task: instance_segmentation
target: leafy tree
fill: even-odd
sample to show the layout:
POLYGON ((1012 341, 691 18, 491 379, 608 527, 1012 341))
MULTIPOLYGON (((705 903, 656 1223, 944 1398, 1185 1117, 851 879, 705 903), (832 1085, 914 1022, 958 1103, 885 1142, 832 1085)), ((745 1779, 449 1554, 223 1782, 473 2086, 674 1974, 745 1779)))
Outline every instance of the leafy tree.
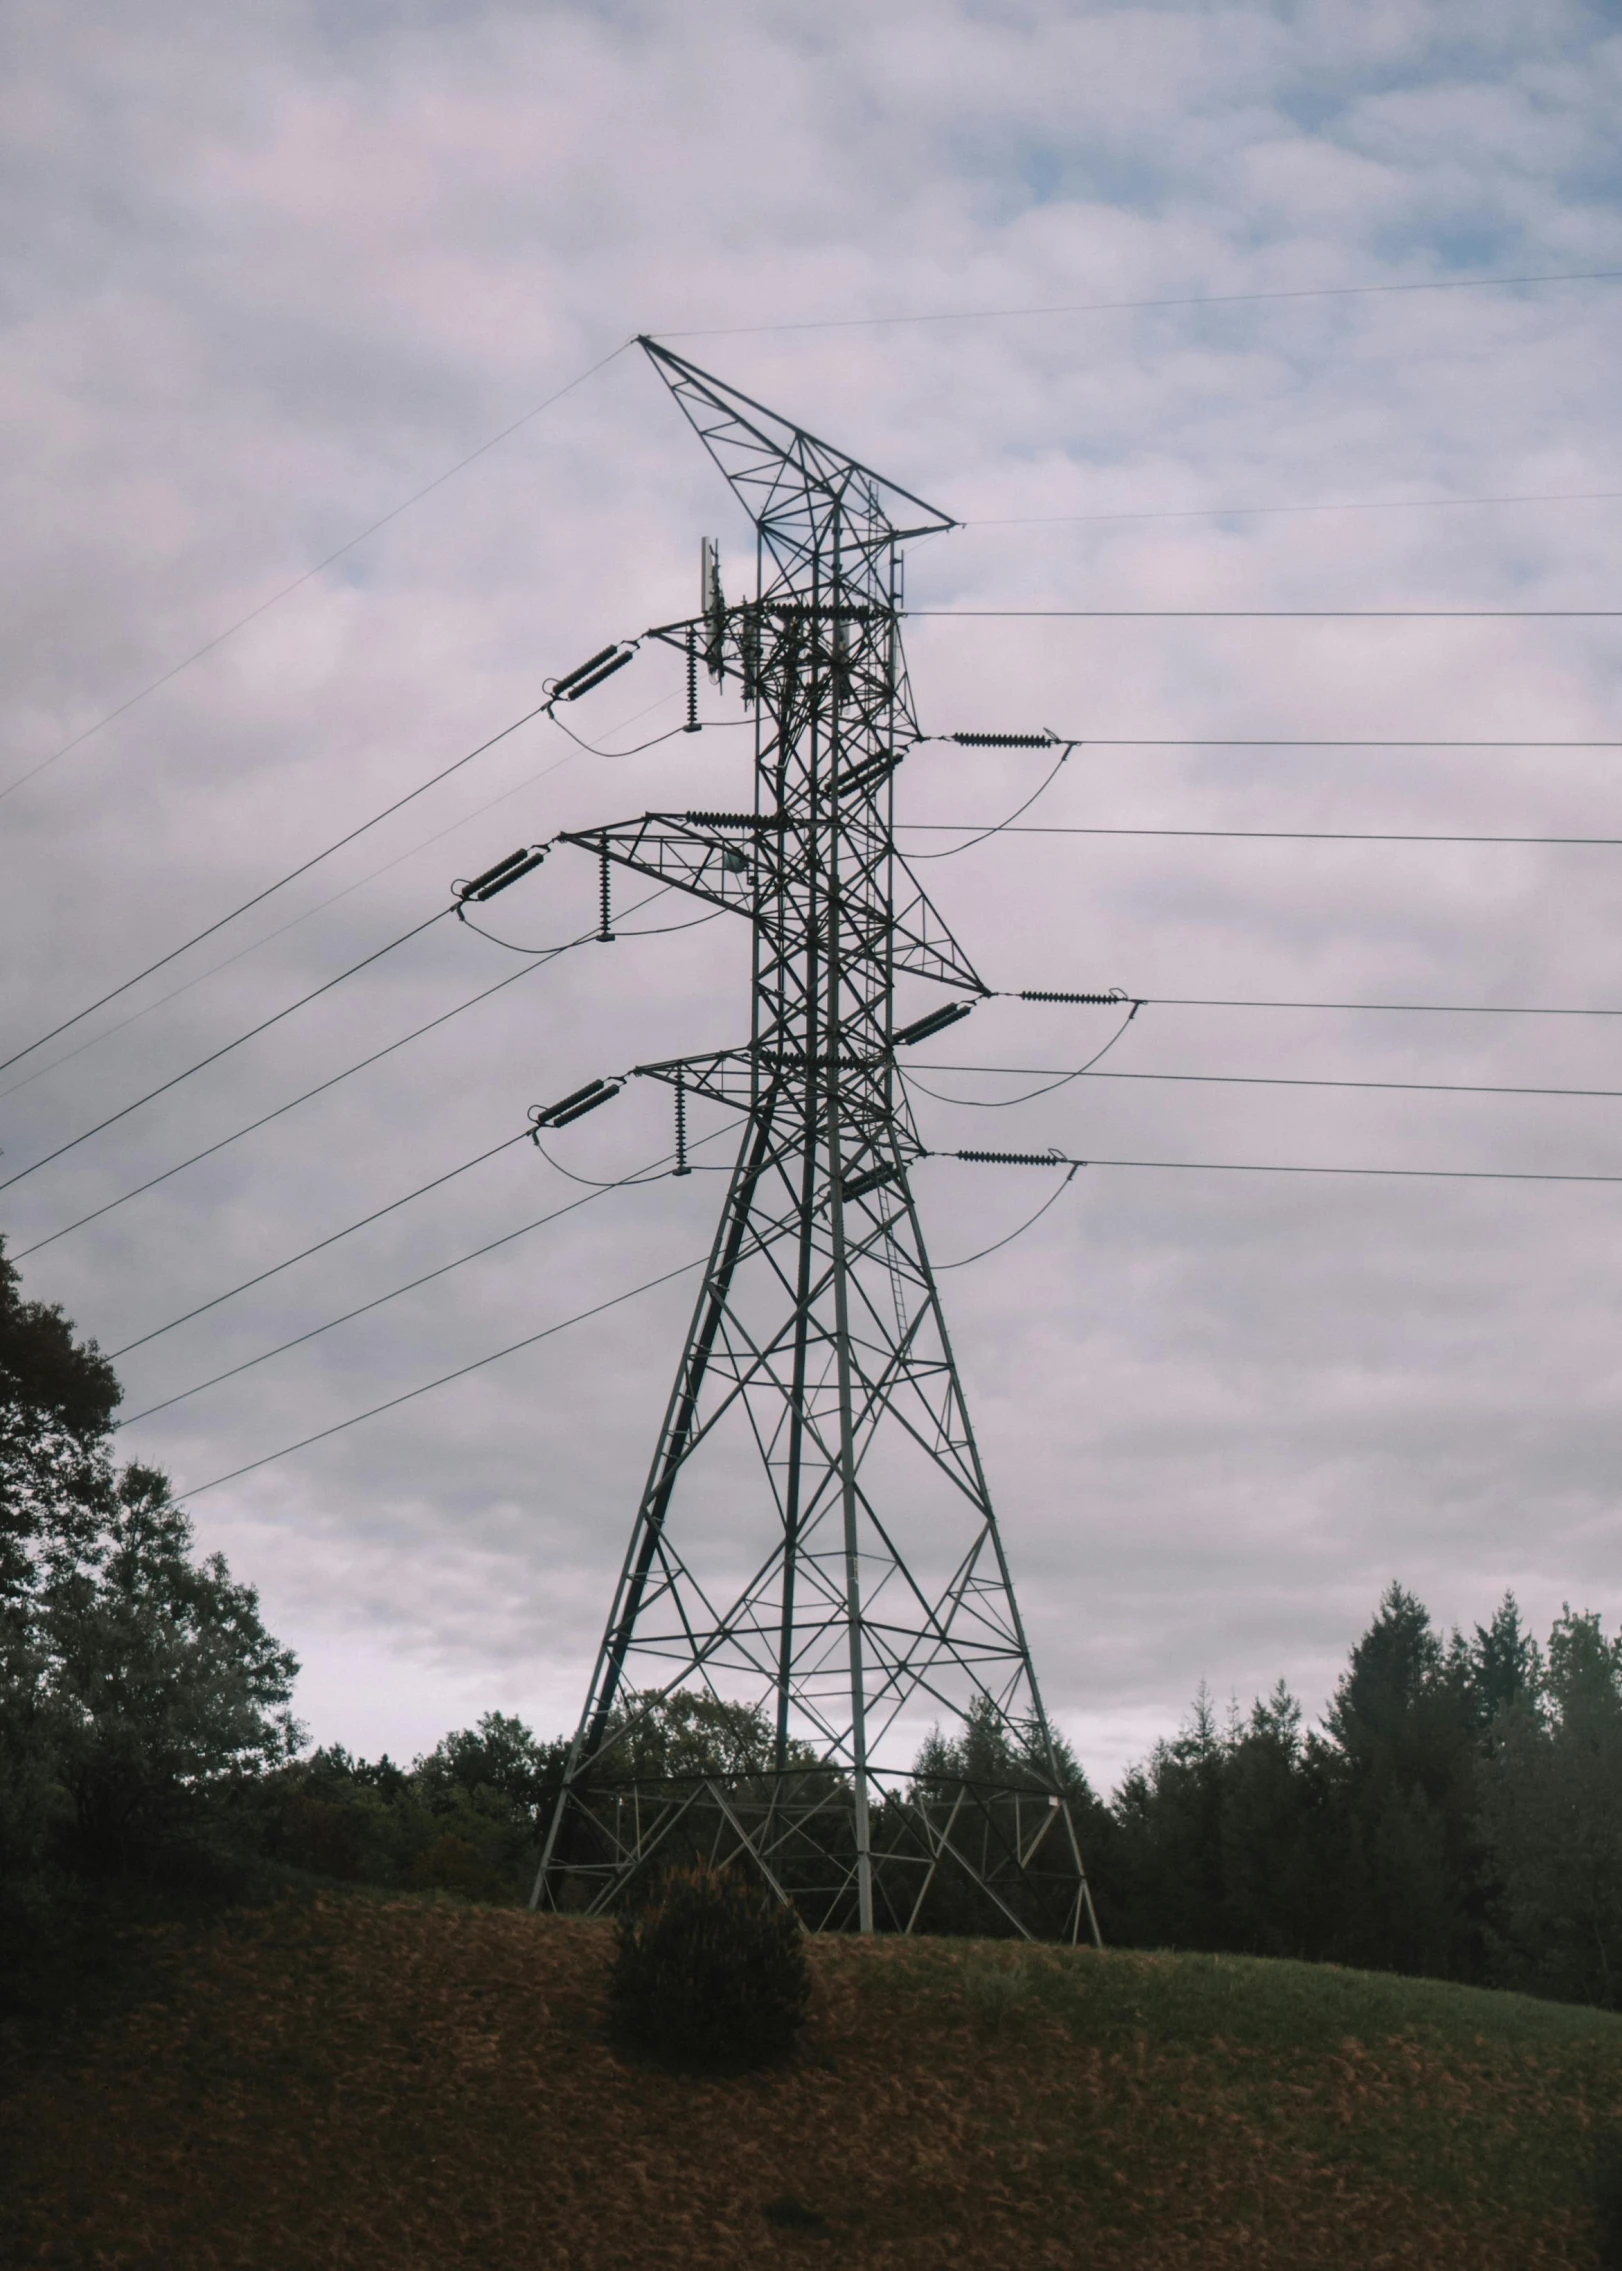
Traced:
MULTIPOLYGON (((610 1717, 602 1752, 604 1773, 614 1779, 681 1781, 706 1777, 749 1777, 770 1771, 774 1762, 774 1731, 760 1707, 732 1701, 701 1691, 679 1690, 664 1696, 652 1690, 628 1693, 610 1717)), ((802 1744, 792 1743, 789 1764, 813 1764, 815 1755, 802 1744)))
POLYGON ((81 1858, 94 1867, 129 1866, 200 1825, 208 1796, 233 1779, 279 1765, 296 1753, 303 1736, 287 1708, 298 1663, 264 1630, 254 1589, 234 1583, 222 1556, 194 1559, 192 1527, 160 1471, 133 1464, 120 1477, 98 1533, 54 1573, 44 1595, 43 1622, 49 1645, 44 1685, 55 1736, 58 1776, 72 1800, 74 1840, 81 1858))
POLYGON ((426 1791, 485 1792, 499 1797, 515 1815, 530 1821, 555 1787, 564 1745, 558 1741, 544 1746, 521 1720, 492 1711, 480 1718, 475 1729, 449 1733, 433 1751, 417 1762, 415 1773, 426 1791))
POLYGON ((22 1300, 15 1270, 0 1251, 0 1891, 11 1906, 35 1904, 56 1873, 149 1865, 179 1840, 203 1837, 224 1789, 288 1758, 300 1739, 286 1708, 297 1663, 264 1630, 253 1591, 234 1583, 222 1558, 194 1559, 191 1526, 157 1470, 135 1465, 118 1474, 109 1455, 112 1416, 120 1396, 116 1378, 93 1342, 80 1341, 60 1309, 22 1300))
POLYGON ((64 1802, 53 1772, 55 1732, 49 1692, 50 1646, 45 1626, 45 1601, 54 1577, 92 1543, 111 1493, 103 1445, 120 1395, 114 1375, 93 1344, 78 1343, 61 1309, 21 1300, 17 1274, 0 1245, 0 1876, 13 1885, 42 1864, 46 1843, 64 1802))

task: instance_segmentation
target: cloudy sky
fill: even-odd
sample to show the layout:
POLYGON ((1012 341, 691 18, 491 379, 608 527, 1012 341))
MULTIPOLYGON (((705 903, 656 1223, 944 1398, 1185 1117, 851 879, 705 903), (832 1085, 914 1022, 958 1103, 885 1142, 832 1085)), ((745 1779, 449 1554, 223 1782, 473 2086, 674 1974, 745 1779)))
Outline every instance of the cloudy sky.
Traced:
MULTIPOLYGON (((12 3, 0 86, 6 223, 1 983, 7 1058, 531 710, 547 677, 694 602, 702 534, 741 584, 748 529, 630 335, 652 330, 962 519, 909 560, 910 661, 926 730, 1051 728, 1082 742, 1026 825, 1114 833, 1004 835, 923 871, 992 986, 1121 987, 1152 1000, 1093 1076, 1024 1104, 1028 1074, 929 1072, 925 1137, 1183 1166, 1089 1168, 1028 1237, 942 1281, 1049 1702, 1102 1782, 1178 1720, 1198 1680, 1243 1702, 1284 1674, 1314 1711, 1391 1576, 1467 1625, 1511 1586, 1541 1624, 1567 1599, 1615 1615, 1621 1184, 1222 1172, 1216 1164, 1622 1177, 1622 847, 1311 839, 1311 835, 1622 838, 1622 622, 1577 614, 1425 619, 1400 610, 1600 610, 1618 605, 1620 281, 1393 289, 1622 270, 1622 39, 1601 9, 1503 4, 1081 7, 1056 0, 827 0, 130 8, 12 3), (1168 1006, 1191 999, 1609 1009, 1610 1017, 1168 1006), (1179 616, 1219 609, 1399 611, 1382 619, 1179 616), (930 611, 1149 610, 1135 619, 930 611)), ((612 760, 533 722, 0 1076, 0 1222, 26 1279, 121 1358, 132 1415, 503 1238, 499 1248, 126 1429, 121 1442, 191 1490, 689 1262, 706 1244, 716 1177, 592 1195, 518 1144, 156 1339, 158 1328, 514 1136, 528 1106, 637 1061, 737 1039, 747 1015, 744 946, 726 923, 531 962, 444 921, 99 1135, 72 1139, 442 909, 450 881, 558 828, 747 796, 739 712, 713 702, 715 729, 612 760)), ((553 1731, 573 1717, 692 1296, 684 1278, 194 1499, 193 1515, 305 1658, 301 1708, 318 1738, 407 1755, 491 1706, 553 1731)), ((1036 788, 1038 759, 920 748, 898 792, 911 849, 946 850, 1036 788)), ((1099 1012, 991 1003, 927 1053, 931 1065, 1071 1069, 1114 1030, 1099 1012)), ((1052 1183, 934 1163, 916 1181, 937 1259, 950 1264, 1016 1228, 1052 1183)), ((679 670, 652 651, 570 716, 600 750, 629 750, 680 720, 679 670)), ((627 1175, 668 1149, 668 1097, 633 1092, 555 1147, 577 1175, 627 1175)), ((503 940, 557 944, 591 923, 594 873, 564 853, 490 910, 503 940)), ((668 900, 620 928, 681 921, 668 900)))

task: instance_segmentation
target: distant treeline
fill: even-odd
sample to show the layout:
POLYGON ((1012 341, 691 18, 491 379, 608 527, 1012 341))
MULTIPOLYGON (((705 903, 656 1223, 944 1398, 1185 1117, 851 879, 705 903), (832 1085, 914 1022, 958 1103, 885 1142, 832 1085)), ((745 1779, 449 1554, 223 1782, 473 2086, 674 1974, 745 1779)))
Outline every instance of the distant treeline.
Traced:
MULTIPOLYGON (((145 1897, 238 1895, 298 1872, 391 1888, 439 1889, 481 1901, 524 1898, 565 1749, 494 1713, 406 1767, 326 1748, 307 1755, 289 1708, 297 1664, 264 1629, 255 1597, 218 1558, 197 1559, 189 1524, 155 1469, 113 1466, 110 1429, 119 1391, 111 1368, 57 1310, 26 1302, 0 1251, 0 1961, 16 1987, 74 1924, 145 1897)), ((1418 1600, 1393 1585, 1351 1656, 1322 1727, 1310 1730, 1283 1685, 1246 1715, 1220 1721, 1206 1702, 1103 1802, 1062 1745, 1060 1758, 1107 1941, 1288 1956, 1497 1984, 1616 2007, 1622 1997, 1622 1644, 1606 1640, 1597 1616, 1565 1613, 1540 1648, 1509 1598, 1470 1637, 1439 1635, 1418 1600)), ((677 1697, 647 1720, 628 1764, 644 1776, 758 1775, 770 1760, 770 1731, 757 1713, 702 1697, 677 1697)), ((955 1776, 1028 1783, 1033 1751, 982 1717, 957 1738, 932 1737, 913 1770, 920 1788, 948 1787, 955 1776)), ((964 1885, 936 1901, 932 1928, 994 1932, 1007 1926, 964 1885)))

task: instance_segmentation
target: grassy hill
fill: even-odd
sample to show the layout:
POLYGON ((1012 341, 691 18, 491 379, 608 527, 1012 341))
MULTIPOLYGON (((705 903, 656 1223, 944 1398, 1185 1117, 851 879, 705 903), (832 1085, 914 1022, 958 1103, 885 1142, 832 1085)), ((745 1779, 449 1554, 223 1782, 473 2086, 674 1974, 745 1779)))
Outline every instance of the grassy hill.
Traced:
POLYGON ((199 1934, 154 1938, 142 1994, 53 2054, 13 2063, 0 2116, 0 2263, 155 2271, 520 2271, 692 2271, 782 2265, 1221 2270, 1225 2267, 1424 2266, 1430 2271, 1594 2264, 1589 2195, 1596 2146, 1622 2118, 1622 2018, 1486 1992, 1287 1963, 950 1942, 815 1943, 815 2015, 794 2064, 752 2077, 699 2081, 622 2060, 604 2040, 601 1999, 611 1937, 605 1927, 453 1903, 332 1895, 237 1914, 199 1934))

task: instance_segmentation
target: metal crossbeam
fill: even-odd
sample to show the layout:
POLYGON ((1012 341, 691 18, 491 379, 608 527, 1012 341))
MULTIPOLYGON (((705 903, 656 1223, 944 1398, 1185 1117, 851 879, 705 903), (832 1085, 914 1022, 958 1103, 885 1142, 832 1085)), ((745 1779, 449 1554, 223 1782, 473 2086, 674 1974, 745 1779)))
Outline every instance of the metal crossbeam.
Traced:
POLYGON ((919 736, 901 644, 901 540, 949 529, 950 518, 652 341, 642 342, 758 532, 755 597, 729 606, 707 546, 702 614, 654 632, 740 691, 756 722, 752 810, 650 814, 565 837, 601 864, 606 936, 610 867, 623 867, 745 916, 754 939, 752 1027, 745 1045, 638 1067, 639 1075, 744 1111, 744 1133, 547 1836, 534 1900, 607 1908, 659 1857, 695 1841, 752 1864, 813 1923, 913 1928, 948 1865, 1016 1930, 1096 1931, 1082 1860, 908 1176, 922 1148, 894 1063, 897 981, 988 990, 893 843, 894 776, 919 736), (772 1752, 739 1778, 652 1784, 634 1773, 640 1737, 673 1695, 691 1691, 764 1711, 772 1752), (926 1793, 891 1754, 929 1726, 997 1731, 1008 1776, 926 1793), (756 1476, 753 1554, 741 1564, 704 1519, 714 1493, 756 1476))

